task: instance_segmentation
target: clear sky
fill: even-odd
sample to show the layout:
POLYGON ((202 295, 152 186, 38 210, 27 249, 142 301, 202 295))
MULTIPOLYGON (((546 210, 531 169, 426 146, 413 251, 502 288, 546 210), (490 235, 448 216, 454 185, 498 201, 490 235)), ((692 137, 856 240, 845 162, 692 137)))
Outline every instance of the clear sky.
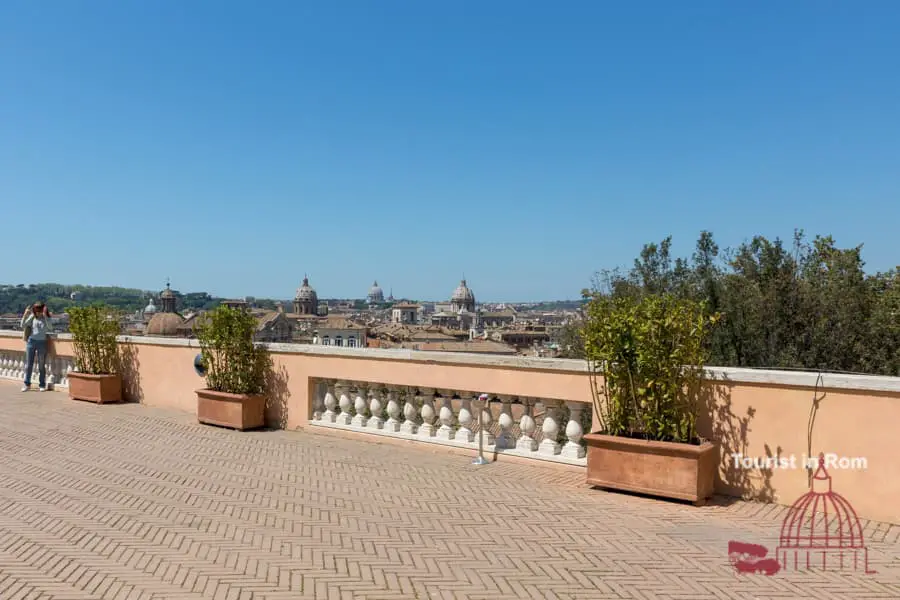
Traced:
POLYGON ((291 297, 306 271, 321 297, 362 297, 374 278, 398 297, 446 299, 464 274, 479 300, 505 301, 576 298, 598 269, 629 265, 643 244, 673 234, 676 253, 688 255, 701 229, 712 230, 723 248, 759 234, 789 238, 795 227, 833 236, 842 247, 863 243, 870 271, 896 266, 900 212, 900 1, 688 1, 580 2, 369 0, 231 2, 198 0, 42 2, 0 0, 0 200, 4 215, 2 283, 58 282, 160 289, 169 276, 175 289, 229 296, 291 297))

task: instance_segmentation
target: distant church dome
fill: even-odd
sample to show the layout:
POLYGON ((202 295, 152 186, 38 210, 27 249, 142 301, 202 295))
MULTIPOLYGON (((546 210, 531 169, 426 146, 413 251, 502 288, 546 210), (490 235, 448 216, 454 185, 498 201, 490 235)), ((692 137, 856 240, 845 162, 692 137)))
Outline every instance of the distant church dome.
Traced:
POLYGON ((171 290, 170 284, 167 280, 166 287, 159 295, 160 303, 159 312, 166 313, 176 313, 178 300, 176 293, 171 290))
POLYGON ((296 290, 295 300, 307 300, 317 298, 316 290, 310 286, 307 276, 303 278, 302 285, 296 290))
POLYGON ((467 287, 466 279, 462 279, 459 286, 455 290, 451 298, 451 304, 457 312, 464 309, 474 313, 475 307, 475 299, 474 294, 471 289, 467 287))
POLYGON ((152 315, 157 312, 157 308, 154 303, 152 297, 151 297, 148 304, 143 311, 145 315, 152 315))
POLYGON ((378 284, 377 279, 373 284, 368 293, 367 298, 369 304, 384 303, 384 296, 382 288, 378 284))
POLYGON ((175 313, 161 312, 163 313, 156 313, 149 321, 146 328, 146 335, 153 336, 173 336, 177 334, 177 328, 183 323, 183 319, 175 313))
POLYGON ((301 285, 296 292, 294 300, 294 312, 300 314, 308 314, 313 315, 317 314, 318 308, 318 299, 316 291, 309 284, 308 277, 305 276, 301 285))

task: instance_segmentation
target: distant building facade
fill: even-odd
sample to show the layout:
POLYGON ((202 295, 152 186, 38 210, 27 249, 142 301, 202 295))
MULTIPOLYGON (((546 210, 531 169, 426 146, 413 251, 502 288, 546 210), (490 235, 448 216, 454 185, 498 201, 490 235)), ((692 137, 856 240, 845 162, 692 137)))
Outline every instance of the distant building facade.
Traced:
POLYGON ((419 323, 419 316, 421 309, 420 305, 409 303, 400 303, 392 305, 391 309, 391 322, 398 324, 409 324, 414 325, 419 323))
POLYGON ((367 344, 367 327, 345 318, 337 317, 326 317, 320 321, 313 339, 314 344, 329 346, 348 347, 360 347, 365 348, 367 344))

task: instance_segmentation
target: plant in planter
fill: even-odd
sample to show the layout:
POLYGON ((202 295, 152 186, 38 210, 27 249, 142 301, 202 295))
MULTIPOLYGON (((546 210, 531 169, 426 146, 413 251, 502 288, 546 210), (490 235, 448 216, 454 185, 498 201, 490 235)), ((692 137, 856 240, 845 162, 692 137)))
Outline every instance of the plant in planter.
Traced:
POLYGON ((696 429, 708 336, 720 316, 707 314, 704 304, 667 295, 619 298, 597 295, 589 302, 583 330, 586 357, 590 367, 594 406, 601 430, 585 436, 588 449, 587 480, 592 485, 691 501, 700 504, 713 494, 719 452, 715 444, 699 438, 696 429))
POLYGON ((206 388, 197 391, 199 422, 244 430, 265 426, 266 399, 264 393, 271 363, 266 349, 254 343, 253 338, 258 321, 246 311, 226 306, 221 306, 201 316, 195 332, 201 347, 201 361, 207 384, 206 388))
POLYGON ((83 307, 70 307, 67 311, 69 318, 69 329, 73 337, 75 371, 68 375, 70 398, 102 404, 122 401, 122 378, 120 370, 121 363, 117 337, 120 332, 120 314, 114 309, 103 304, 83 307))

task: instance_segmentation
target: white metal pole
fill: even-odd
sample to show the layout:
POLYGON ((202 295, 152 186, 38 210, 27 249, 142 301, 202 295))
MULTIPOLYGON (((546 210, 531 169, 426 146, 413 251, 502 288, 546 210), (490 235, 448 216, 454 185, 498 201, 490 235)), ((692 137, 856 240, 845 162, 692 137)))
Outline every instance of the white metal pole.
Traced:
POLYGON ((483 455, 483 412, 487 409, 489 396, 486 394, 481 394, 479 397, 480 408, 479 413, 479 452, 477 457, 473 460, 473 464, 478 465, 485 465, 490 463, 483 455))

